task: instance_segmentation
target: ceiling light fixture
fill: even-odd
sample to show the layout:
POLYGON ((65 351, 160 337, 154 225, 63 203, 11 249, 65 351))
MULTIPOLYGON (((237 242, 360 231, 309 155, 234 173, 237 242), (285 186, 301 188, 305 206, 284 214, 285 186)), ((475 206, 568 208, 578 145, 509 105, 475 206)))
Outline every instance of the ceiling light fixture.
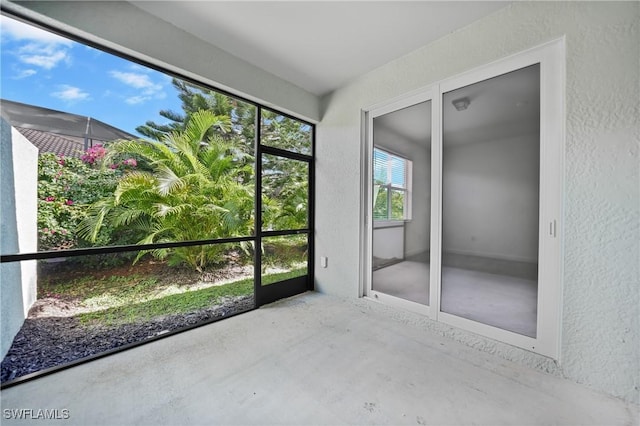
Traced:
POLYGON ((468 97, 463 97, 465 98, 461 98, 453 100, 452 103, 458 112, 459 111, 466 110, 470 104, 470 101, 468 97))

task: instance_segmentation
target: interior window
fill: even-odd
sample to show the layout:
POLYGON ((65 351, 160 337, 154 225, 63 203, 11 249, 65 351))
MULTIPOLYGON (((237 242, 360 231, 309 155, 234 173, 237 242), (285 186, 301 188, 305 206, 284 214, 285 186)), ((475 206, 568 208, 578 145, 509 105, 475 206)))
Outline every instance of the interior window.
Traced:
POLYGON ((378 221, 389 220, 409 220, 411 216, 409 207, 408 196, 410 192, 410 180, 411 161, 395 155, 381 149, 375 147, 374 152, 374 190, 373 188, 374 205, 373 218, 378 221))

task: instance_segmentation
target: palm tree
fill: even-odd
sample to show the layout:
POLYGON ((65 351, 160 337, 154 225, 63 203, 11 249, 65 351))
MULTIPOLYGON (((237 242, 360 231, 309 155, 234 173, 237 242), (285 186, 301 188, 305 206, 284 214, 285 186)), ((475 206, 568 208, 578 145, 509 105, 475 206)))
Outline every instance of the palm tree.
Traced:
POLYGON ((253 140, 255 129, 255 121, 256 107, 250 104, 220 93, 173 77, 172 84, 178 93, 181 104, 182 111, 164 110, 159 111, 159 115, 168 120, 168 124, 160 124, 150 120, 136 128, 137 132, 149 138, 160 141, 168 133, 184 130, 187 122, 193 113, 202 110, 210 110, 214 115, 230 117, 231 122, 231 131, 221 132, 217 129, 213 128, 209 130, 209 135, 216 132, 227 140, 239 135, 244 138, 244 143, 239 144, 245 152, 253 152, 253 140))
MULTIPOLYGON (((102 226, 125 227, 137 231, 139 236, 138 244, 143 244, 214 239, 251 234, 253 229, 253 159, 219 133, 230 131, 231 123, 229 116, 215 115, 210 111, 201 110, 191 114, 183 130, 165 134, 160 142, 147 140, 121 140, 110 145, 108 157, 120 154, 135 155, 145 160, 152 171, 131 171, 121 179, 112 195, 95 203, 90 207, 88 217, 81 222, 78 232, 81 237, 94 242, 102 226), (211 132, 212 127, 219 131, 211 132)), ((219 261, 223 250, 222 245, 202 245, 198 246, 151 250, 153 255, 161 259, 167 259, 170 264, 186 264, 201 272, 208 266, 219 261)), ((135 261, 148 252, 141 251, 135 261)))

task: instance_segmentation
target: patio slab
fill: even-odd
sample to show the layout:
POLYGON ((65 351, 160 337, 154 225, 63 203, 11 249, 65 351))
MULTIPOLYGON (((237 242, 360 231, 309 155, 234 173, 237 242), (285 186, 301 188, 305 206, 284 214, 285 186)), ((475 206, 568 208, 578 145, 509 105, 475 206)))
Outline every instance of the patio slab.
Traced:
POLYGON ((3 425, 24 424, 49 424, 115 425, 138 424, 168 425, 233 424, 441 424, 543 425, 552 424, 609 425, 638 424, 638 406, 598 393, 582 385, 517 364, 440 336, 424 327, 397 320, 381 305, 360 300, 348 300, 316 293, 307 293, 238 316, 192 330, 3 390, 1 396, 3 425), (12 418, 12 409, 32 410, 34 416, 38 409, 58 410, 59 417, 68 412, 68 420, 28 421, 12 418))

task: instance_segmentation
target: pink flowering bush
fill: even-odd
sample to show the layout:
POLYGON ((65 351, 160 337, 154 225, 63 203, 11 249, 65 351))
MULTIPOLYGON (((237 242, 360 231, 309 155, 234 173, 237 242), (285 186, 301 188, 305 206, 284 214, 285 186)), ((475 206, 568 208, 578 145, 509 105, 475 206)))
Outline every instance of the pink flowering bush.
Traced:
POLYGON ((137 166, 137 162, 135 158, 129 158, 124 160, 123 160, 122 164, 125 166, 130 167, 135 167, 137 166))
POLYGON ((87 164, 93 165, 100 161, 106 154, 106 150, 101 144, 97 144, 89 148, 85 152, 81 157, 82 161, 87 164))
MULTIPOLYGON (((91 166, 97 161, 104 157, 104 148, 96 145, 88 150, 81 159, 70 157, 57 156, 51 153, 42 154, 39 158, 38 179, 38 222, 39 250, 50 250, 76 247, 80 242, 77 237, 76 230, 79 222, 86 216, 88 206, 94 202, 112 194, 122 173, 121 171, 98 168, 91 166)), ((105 238, 109 238, 109 230, 104 230, 105 238)))

